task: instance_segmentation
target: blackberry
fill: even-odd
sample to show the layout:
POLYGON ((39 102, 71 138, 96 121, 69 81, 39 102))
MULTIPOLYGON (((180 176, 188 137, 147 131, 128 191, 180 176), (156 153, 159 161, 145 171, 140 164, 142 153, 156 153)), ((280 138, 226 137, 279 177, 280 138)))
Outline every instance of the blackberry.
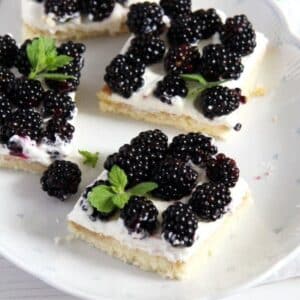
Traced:
POLYGON ((190 160, 195 164, 203 168, 207 162, 211 157, 217 153, 217 147, 212 144, 212 138, 205 136, 200 133, 189 133, 187 134, 181 134, 175 137, 174 138, 169 147, 169 154, 173 157, 181 160, 187 162, 190 160))
POLYGON ((182 15, 186 15, 191 13, 192 5, 192 1, 190 0, 161 0, 160 3, 161 7, 164 9, 165 14, 172 18, 176 18, 181 16, 182 15))
POLYGON ((3 126, 1 127, 0 132, 0 138, 3 143, 7 143, 13 135, 17 135, 23 137, 31 137, 29 138, 38 142, 41 136, 42 126, 43 122, 40 114, 32 110, 18 109, 9 115, 3 126))
POLYGON ((216 158, 215 159, 211 159, 207 165, 207 167, 206 171, 208 179, 214 182, 218 183, 222 183, 228 187, 230 187, 230 188, 235 186, 239 178, 239 174, 240 172, 235 161, 232 159, 227 157, 223 154, 218 154, 216 158))
POLYGON ((153 171, 153 176, 152 181, 158 184, 158 188, 152 192, 153 196, 165 201, 178 200, 190 194, 195 186, 198 177, 198 173, 190 166, 184 162, 178 159, 171 158, 169 157, 162 161, 153 171))
POLYGON ((0 92, 6 94, 8 94, 10 91, 14 83, 15 79, 15 77, 13 73, 8 69, 0 66, 0 92))
POLYGON ((222 21, 220 17, 217 13, 215 9, 212 8, 207 10, 202 9, 198 10, 193 13, 193 16, 195 19, 200 28, 201 29, 199 29, 203 39, 207 39, 209 38, 217 32, 219 31, 222 25, 222 21))
POLYGON ((44 93, 43 102, 44 106, 43 111, 43 116, 45 117, 49 117, 53 116, 56 117, 60 117, 68 119, 72 119, 76 108, 75 104, 71 97, 67 94, 57 92, 49 90, 44 93))
POLYGON ((24 41, 19 50, 16 60, 15 65, 19 72, 23 75, 28 76, 31 70, 31 65, 27 55, 27 46, 31 44, 33 40, 28 39, 24 41))
POLYGON ((17 79, 16 79, 10 93, 10 98, 13 104, 18 107, 21 108, 27 108, 27 109, 39 106, 42 100, 44 91, 40 82, 41 81, 35 80, 31 80, 24 78, 19 78, 17 79))
POLYGON ((66 22, 70 20, 80 16, 80 1, 78 0, 46 0, 45 3, 45 13, 50 16, 54 19, 59 22, 66 22))
POLYGON ((18 48, 16 44, 16 42, 12 37, 8 35, 3 35, 5 36, 0 36, 0 65, 9 68, 13 67, 15 65, 15 61, 18 53, 18 48))
POLYGON ((161 102, 166 103, 171 105, 172 103, 173 97, 177 96, 182 97, 186 97, 188 93, 188 90, 185 81, 179 75, 170 73, 172 74, 167 74, 162 80, 158 82, 155 90, 154 91, 154 95, 158 98, 159 98, 161 102))
POLYGON ((114 8, 116 3, 116 0, 100 0, 102 1, 96 0, 86 0, 84 12, 88 15, 89 20, 97 22, 104 20, 104 19, 109 17, 113 11, 114 8))
POLYGON ((185 44, 178 47, 171 47, 168 51, 166 56, 164 60, 164 66, 166 71, 180 74, 187 73, 191 73, 196 72, 200 59, 200 54, 198 49, 199 48, 185 44))
POLYGON ((228 18, 225 24, 222 28, 220 32, 220 38, 222 43, 228 48, 232 51, 244 56, 251 54, 254 50, 256 46, 256 34, 254 28, 245 15, 237 15, 232 18, 228 18))
POLYGON ((170 29, 169 30, 167 35, 169 41, 172 46, 179 46, 183 44, 192 44, 196 42, 200 39, 202 38, 202 36, 200 32, 200 28, 196 21, 197 20, 190 15, 185 15, 172 20, 170 29))
POLYGON ((5 94, 2 94, 0 91, 0 125, 3 125, 11 113, 12 112, 12 108, 10 103, 9 100, 5 94))
POLYGON ((211 81, 216 81, 228 79, 238 79, 243 71, 244 67, 242 64, 241 58, 238 54, 227 49, 221 44, 216 44, 212 45, 209 45, 203 48, 203 54, 201 58, 200 67, 200 73, 204 76, 206 80, 211 81))
POLYGON ((52 196, 62 200, 62 201, 66 200, 69 195, 77 193, 79 185, 81 181, 81 171, 77 165, 69 161, 57 160, 51 164, 41 177, 41 181, 42 189, 47 192, 49 196, 52 196))
POLYGON ((155 3, 146 2, 138 3, 131 5, 127 18, 127 25, 130 31, 136 35, 140 35, 152 33, 155 34, 159 34, 163 31, 164 25, 163 18, 164 14, 163 10, 159 5, 155 3))
POLYGON ((162 60, 166 49, 165 44, 160 38, 149 34, 150 35, 144 35, 133 38, 131 41, 130 48, 129 46, 128 53, 130 54, 134 57, 139 57, 146 65, 150 65, 158 62, 162 60))
POLYGON ((192 208, 193 212, 197 215, 199 219, 206 221, 214 221, 218 219, 227 212, 227 208, 232 200, 231 196, 230 191, 224 184, 218 183, 208 182, 198 186, 193 193, 189 203, 192 208))
POLYGON ((141 235, 141 238, 144 238, 154 233, 157 227, 158 223, 158 213, 159 213, 157 209, 152 202, 144 197, 137 197, 133 196, 124 207, 121 211, 120 217, 123 219, 125 227, 126 227, 131 235, 132 233, 141 235))
POLYGON ((75 43, 71 41, 68 41, 68 42, 61 44, 57 49, 58 54, 62 55, 66 55, 72 57, 76 63, 80 63, 81 62, 83 58, 83 54, 84 54, 86 50, 86 46, 84 44, 80 43, 75 43))
POLYGON ((54 118, 50 120, 49 120, 46 125, 46 129, 44 133, 44 137, 53 143, 57 142, 57 138, 58 138, 65 142, 69 142, 72 140, 74 131, 75 131, 75 127, 69 123, 64 119, 60 118, 54 118))
POLYGON ((180 202, 178 202, 172 205, 171 205, 163 212, 162 217, 163 218, 162 225, 162 234, 163 238, 167 241, 174 247, 190 247, 194 244, 196 231, 198 227, 198 223, 197 218, 189 206, 180 202))
POLYGON ((145 65, 142 64, 138 65, 132 62, 132 60, 127 57, 123 55, 119 55, 114 58, 110 64, 106 69, 106 73, 104 77, 107 84, 111 89, 113 91, 121 95, 126 98, 128 98, 144 84, 144 81, 142 77, 145 71, 145 65))
POLYGON ((202 111, 205 117, 211 119, 225 115, 229 114, 238 108, 241 102, 244 101, 245 97, 241 95, 241 90, 237 88, 235 89, 230 89, 226 87, 222 86, 218 86, 211 88, 207 89, 203 92, 201 94, 196 101, 195 105, 202 111))

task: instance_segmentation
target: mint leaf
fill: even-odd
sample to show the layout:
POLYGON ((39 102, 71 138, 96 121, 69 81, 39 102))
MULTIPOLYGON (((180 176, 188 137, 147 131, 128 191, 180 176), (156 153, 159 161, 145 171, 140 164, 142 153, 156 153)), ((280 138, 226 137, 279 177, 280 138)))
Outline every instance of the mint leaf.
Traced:
POLYGON ((79 150, 79 153, 83 156, 84 160, 83 162, 84 164, 92 166, 94 168, 96 167, 99 157, 99 152, 93 153, 92 153, 88 151, 83 150, 79 150))
POLYGON ((65 55, 61 55, 54 57, 55 56, 50 56, 47 63, 47 70, 50 71, 54 71, 66 65, 67 65, 73 61, 73 57, 72 57, 65 55))
POLYGON ((57 73, 41 73, 38 75, 40 78, 53 80, 59 81, 63 81, 69 79, 75 79, 75 77, 70 75, 68 75, 57 73))
POLYGON ((110 213, 115 207, 114 203, 113 203, 112 199, 115 195, 109 186, 103 185, 102 185, 95 187, 88 195, 88 200, 91 206, 98 210, 100 212, 106 213, 110 213))
POLYGON ((137 185, 127 191, 129 193, 132 195, 137 196, 143 196, 152 191, 156 189, 159 186, 156 183, 152 182, 145 182, 137 185))
POLYGON ((112 197, 112 201, 116 207, 117 206, 119 209, 123 209, 127 202, 129 201, 130 195, 126 193, 121 193, 123 194, 117 194, 112 197))
POLYGON ((126 173, 119 167, 116 165, 114 165, 109 173, 108 178, 111 185, 114 186, 119 193, 124 191, 126 186, 127 186, 128 181, 126 173))
POLYGON ((204 86, 207 85, 207 82, 202 75, 198 74, 182 74, 181 76, 184 80, 191 81, 195 81, 199 83, 199 84, 204 86))

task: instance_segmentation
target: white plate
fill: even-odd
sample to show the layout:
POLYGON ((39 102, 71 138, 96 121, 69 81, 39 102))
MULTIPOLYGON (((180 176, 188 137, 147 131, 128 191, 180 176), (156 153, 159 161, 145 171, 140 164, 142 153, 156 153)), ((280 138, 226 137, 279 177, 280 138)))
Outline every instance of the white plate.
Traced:
MULTIPOLYGON (((297 207, 300 197, 300 162, 299 158, 300 132, 300 99, 298 86, 300 81, 300 42, 290 34, 285 21, 271 1, 263 0, 230 0, 224 1, 200 0, 204 7, 213 6, 222 9, 230 15, 243 12, 255 23, 255 27, 266 34, 274 45, 263 67, 262 79, 268 88, 268 97, 254 101, 245 108, 243 130, 227 142, 220 145, 222 150, 238 159, 243 175, 249 182, 256 202, 239 226, 232 231, 227 241, 219 248, 219 255, 210 258, 207 264, 195 279, 183 282, 168 281, 126 265, 97 251, 78 241, 54 245, 54 237, 67 235, 65 217, 72 207, 76 198, 65 203, 49 198, 40 190, 38 176, 2 170, 0 185, 1 196, 0 205, 0 250, 2 254, 19 266, 52 285, 69 293, 86 298, 119 300, 123 299, 142 300, 154 299, 177 300, 215 299, 242 288, 256 283, 295 255, 300 241, 300 211, 297 207)), ((105 38, 88 42, 88 50, 86 67, 80 91, 80 112, 78 132, 80 137, 79 148, 101 151, 102 157, 115 150, 138 132, 154 127, 148 124, 99 114, 95 94, 101 83, 105 66, 121 47, 127 37, 105 38)), ((1 33, 10 32, 20 37, 19 1, 0 1, 1 33)), ((86 182, 95 175, 95 171, 85 172, 86 182)), ((167 134, 173 135, 177 131, 166 129, 167 134)))

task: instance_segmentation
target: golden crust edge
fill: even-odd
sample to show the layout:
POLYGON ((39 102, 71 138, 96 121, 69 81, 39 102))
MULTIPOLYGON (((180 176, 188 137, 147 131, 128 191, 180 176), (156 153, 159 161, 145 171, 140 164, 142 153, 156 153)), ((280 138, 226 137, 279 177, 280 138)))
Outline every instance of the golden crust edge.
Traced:
POLYGON ((145 271, 157 273, 158 274, 165 278, 171 279, 182 280, 188 278, 207 262, 210 256, 214 255, 216 251, 216 244, 222 241, 228 233, 228 231, 236 221, 242 217, 243 213, 252 202, 250 193, 246 193, 242 202, 234 214, 229 214, 224 216, 225 220, 222 229, 213 234, 206 242, 205 246, 201 247, 187 262, 172 262, 164 257, 151 255, 143 250, 137 249, 133 249, 124 245, 115 238, 101 234, 93 232, 71 220, 68 221, 68 227, 71 233, 73 233, 75 237, 82 240, 103 251, 111 256, 119 259, 125 263, 133 265, 145 271))

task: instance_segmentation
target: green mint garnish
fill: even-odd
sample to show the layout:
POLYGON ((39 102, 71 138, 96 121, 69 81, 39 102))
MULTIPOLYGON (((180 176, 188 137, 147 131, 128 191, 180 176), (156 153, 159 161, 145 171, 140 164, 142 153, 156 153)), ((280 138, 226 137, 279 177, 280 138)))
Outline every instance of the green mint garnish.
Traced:
POLYGON ((41 37, 33 40, 26 48, 27 56, 29 60, 31 67, 31 71, 29 75, 29 79, 39 79, 37 78, 45 79, 49 79, 56 80, 60 81, 74 78, 74 76, 64 75, 66 74, 55 73, 58 69, 72 62, 73 58, 69 56, 65 55, 58 55, 54 39, 45 37, 41 37))
POLYGON ((189 93, 188 94, 188 98, 194 100, 203 92, 207 89, 210 88, 215 87, 224 83, 228 81, 227 80, 211 82, 205 80, 205 78, 200 74, 182 74, 181 77, 186 81, 189 93))
POLYGON ((122 209, 126 204, 129 200, 131 196, 144 196, 158 187, 157 183, 151 182, 147 182, 141 183, 135 186, 128 190, 126 188, 128 181, 127 175, 122 169, 115 165, 114 165, 108 175, 108 180, 111 186, 105 185, 101 185, 96 187, 89 193, 88 198, 89 204, 100 212, 105 213, 109 213, 117 208, 122 209))
POLYGON ((99 152, 93 153, 90 152, 85 150, 78 150, 79 153, 84 159, 83 163, 87 165, 92 166, 94 168, 96 167, 99 157, 99 152))

